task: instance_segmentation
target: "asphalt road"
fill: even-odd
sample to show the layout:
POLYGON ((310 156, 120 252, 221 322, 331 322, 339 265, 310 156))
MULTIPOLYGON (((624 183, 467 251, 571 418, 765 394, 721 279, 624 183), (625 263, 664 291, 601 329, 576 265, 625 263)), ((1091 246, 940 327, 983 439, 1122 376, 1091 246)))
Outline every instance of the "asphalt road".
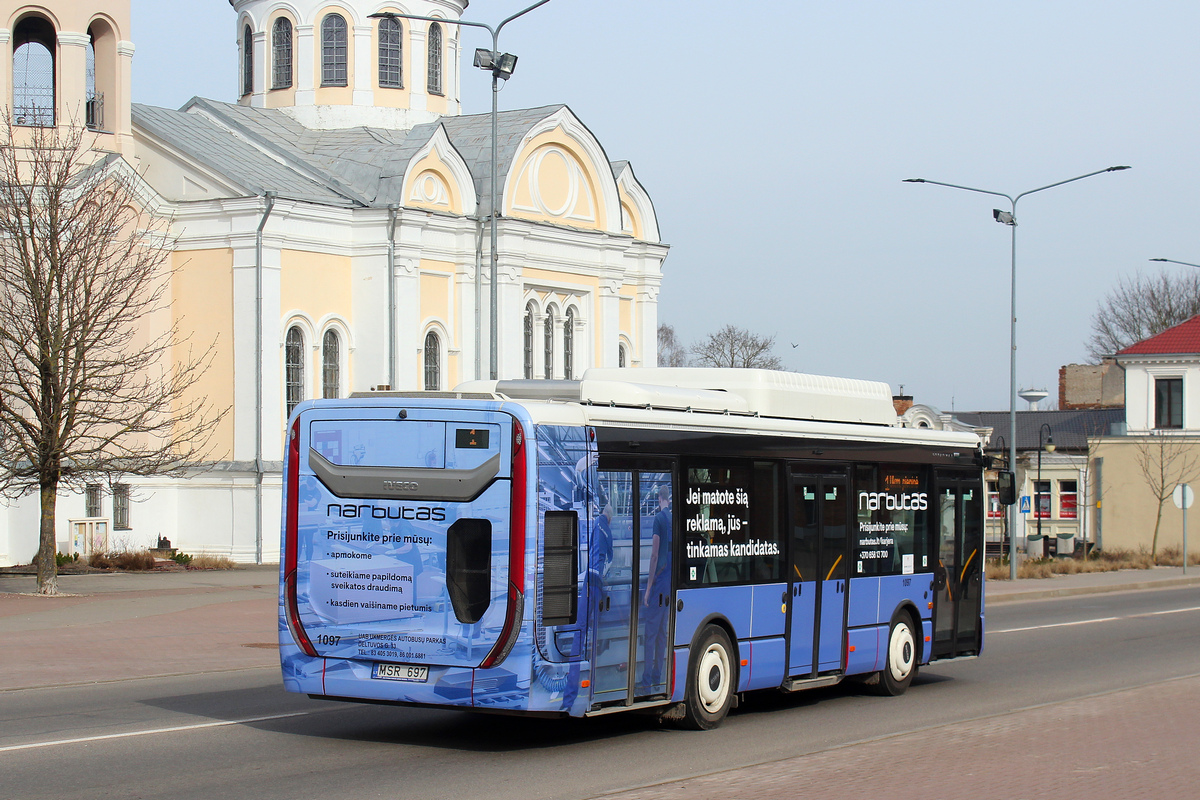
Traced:
MULTIPOLYGON (((617 715, 582 721, 548 721, 312 701, 280 690, 277 671, 264 669, 0 693, 0 798, 41 798, 248 798, 252 800, 326 798, 581 798, 792 757, 919 730, 1155 684, 1170 692, 1170 680, 1200 674, 1200 589, 1188 588, 1087 596, 995 605, 988 609, 989 636, 984 657, 925 668, 907 694, 900 698, 877 698, 845 686, 792 695, 754 694, 716 731, 697 733, 661 728, 649 718, 617 715)), ((930 764, 950 781, 958 764, 930 764)), ((1062 742, 1061 760, 1070 762, 1072 742, 1062 742)), ((1170 724, 1163 719, 1145 719, 1147 725, 1170 724)))

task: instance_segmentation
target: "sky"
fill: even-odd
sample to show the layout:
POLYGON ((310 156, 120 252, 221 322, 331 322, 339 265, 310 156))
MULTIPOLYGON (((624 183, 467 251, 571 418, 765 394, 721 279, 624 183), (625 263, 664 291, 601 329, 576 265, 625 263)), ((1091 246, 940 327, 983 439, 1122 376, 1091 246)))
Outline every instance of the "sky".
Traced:
MULTIPOLYGON (((1003 3, 909 0, 752 4, 693 0, 553 0, 504 28, 499 47, 520 57, 516 71, 498 98, 502 110, 565 102, 599 139, 611 160, 628 160, 656 206, 662 240, 669 244, 658 314, 688 344, 728 323, 776 338, 775 353, 794 371, 883 381, 942 411, 1003 410, 1009 403, 1011 229, 992 220, 992 208, 1010 208, 1006 199, 902 180, 918 177, 1014 195, 1114 165, 1132 166, 1027 196, 1016 206, 1017 384, 1056 392, 1059 366, 1084 362, 1092 314, 1121 277, 1160 271, 1155 256, 1200 263, 1197 216, 1200 205, 1200 3, 1163 0, 1009 0, 1003 3)), ((176 108, 194 96, 236 100, 236 15, 226 0, 133 0, 134 102, 176 108)), ((475 47, 491 45, 484 32, 466 30, 461 85, 465 114, 490 110, 489 77, 468 63, 475 47)), ((533 0, 474 0, 463 19, 496 24, 533 0)))

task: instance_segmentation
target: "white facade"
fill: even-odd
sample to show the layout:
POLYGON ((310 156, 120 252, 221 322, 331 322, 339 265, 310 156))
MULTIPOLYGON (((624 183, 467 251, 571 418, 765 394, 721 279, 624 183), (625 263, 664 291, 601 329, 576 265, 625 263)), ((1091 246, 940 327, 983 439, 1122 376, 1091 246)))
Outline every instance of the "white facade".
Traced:
MULTIPOLYGON (((279 484, 286 420, 293 401, 377 389, 447 389, 463 381, 489 377, 491 344, 489 203, 490 115, 462 116, 458 96, 460 0, 413 0, 402 7, 367 0, 234 0, 239 43, 250 42, 248 85, 238 104, 195 99, 180 111, 134 106, 128 157, 151 204, 174 221, 172 312, 195 348, 212 348, 216 358, 200 389, 213 407, 230 409, 214 440, 213 460, 181 478, 110 479, 130 485, 129 527, 110 536, 128 547, 153 546, 161 535, 184 552, 227 555, 239 561, 278 559, 279 484), (428 91, 428 22, 402 21, 403 87, 381 86, 380 11, 442 17, 441 93, 428 91), (332 13, 346 21, 346 86, 321 86, 322 21, 332 13), (292 84, 275 88, 273 33, 277 26, 291 28, 292 84)), ((658 299, 666 254, 652 202, 626 161, 610 161, 590 130, 564 105, 505 111, 499 117, 497 253, 497 372, 500 379, 523 378, 529 359, 535 376, 580 377, 587 368, 656 366, 658 299)), ((0 565, 27 561, 37 547, 37 497, 29 496, 0 509, 0 565)), ((57 507, 58 541, 71 542, 70 521, 85 515, 83 495, 63 494, 57 507)), ((100 513, 112 522, 112 495, 105 487, 100 513)))

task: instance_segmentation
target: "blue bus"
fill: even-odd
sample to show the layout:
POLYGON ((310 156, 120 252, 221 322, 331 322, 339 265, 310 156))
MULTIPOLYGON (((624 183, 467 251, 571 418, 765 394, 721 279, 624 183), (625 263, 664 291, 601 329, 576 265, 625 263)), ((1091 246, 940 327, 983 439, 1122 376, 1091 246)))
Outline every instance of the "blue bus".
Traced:
POLYGON ((744 691, 795 691, 854 679, 890 696, 904 693, 923 663, 979 655, 983 642, 984 454, 975 434, 898 427, 889 387, 881 383, 761 370, 681 369, 592 369, 578 381, 523 380, 470 382, 451 392, 386 393, 301 403, 290 418, 285 465, 280 593, 280 648, 284 687, 316 698, 547 716, 588 716, 643 709, 696 730, 716 727, 744 691))

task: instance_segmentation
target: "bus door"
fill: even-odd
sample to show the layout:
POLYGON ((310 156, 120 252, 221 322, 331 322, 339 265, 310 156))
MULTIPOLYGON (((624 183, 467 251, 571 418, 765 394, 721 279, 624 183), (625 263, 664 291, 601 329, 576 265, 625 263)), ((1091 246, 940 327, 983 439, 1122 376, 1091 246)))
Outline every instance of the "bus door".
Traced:
POLYGON ((601 515, 610 515, 613 559, 601 583, 596 630, 593 635, 593 701, 598 703, 633 702, 668 693, 672 589, 673 484, 671 471, 601 469, 598 474, 601 515))
POLYGON ((843 665, 844 625, 849 572, 847 566, 847 545, 849 510, 848 483, 845 468, 831 468, 814 465, 811 471, 802 466, 794 466, 790 477, 792 522, 789 621, 789 677, 804 677, 841 669, 843 665))
POLYGON ((934 569, 935 591, 933 657, 941 658, 978 653, 980 645, 980 621, 983 572, 983 492, 979 476, 949 473, 938 471, 935 476, 937 495, 936 513, 937 559, 934 569))

